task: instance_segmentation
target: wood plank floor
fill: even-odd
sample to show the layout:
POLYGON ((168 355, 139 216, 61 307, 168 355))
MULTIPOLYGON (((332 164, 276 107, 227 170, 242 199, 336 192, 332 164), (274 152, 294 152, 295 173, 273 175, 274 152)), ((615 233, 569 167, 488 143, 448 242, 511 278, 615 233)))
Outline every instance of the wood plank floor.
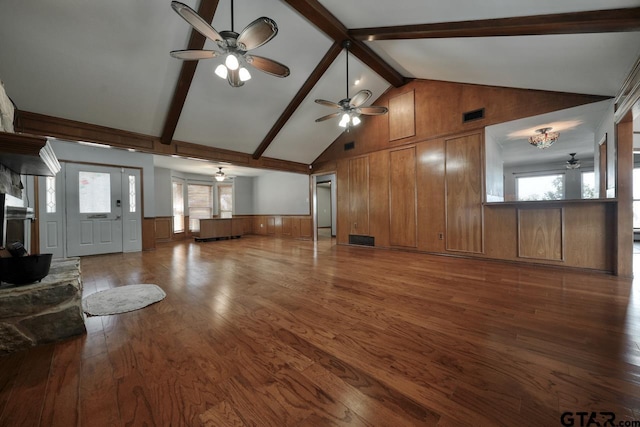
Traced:
POLYGON ((84 294, 133 283, 156 283, 166 291, 167 299, 144 309, 119 315, 87 318, 87 336, 0 358, 0 425, 5 426, 227 426, 402 426, 407 425, 470 426, 561 426, 562 412, 613 411, 617 421, 640 419, 640 293, 631 281, 603 275, 345 246, 246 235, 242 239, 202 243, 184 242, 161 244, 152 252, 83 257, 84 294))

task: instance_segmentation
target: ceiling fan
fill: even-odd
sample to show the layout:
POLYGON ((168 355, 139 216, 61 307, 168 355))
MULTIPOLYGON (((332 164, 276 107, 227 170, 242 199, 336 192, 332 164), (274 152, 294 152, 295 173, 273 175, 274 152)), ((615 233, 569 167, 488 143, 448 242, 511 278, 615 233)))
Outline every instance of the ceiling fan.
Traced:
POLYGON ((371 91, 365 89, 358 92, 353 97, 349 98, 349 77, 348 58, 350 43, 348 40, 343 43, 343 46, 346 50, 346 98, 341 100, 337 103, 321 99, 315 99, 316 103, 339 109, 339 111, 326 115, 315 120, 317 122, 321 122, 331 118, 341 116, 339 126, 345 128, 348 132, 351 126, 357 126, 361 121, 359 115, 382 115, 387 113, 388 109, 385 107, 376 106, 362 107, 363 104, 368 101, 372 95, 371 91))
POLYGON ((570 153, 571 158, 570 159, 566 161, 566 168, 569 169, 576 169, 580 168, 580 160, 575 158, 576 153, 570 153))
POLYGON ((261 17, 253 21, 238 34, 233 29, 233 0, 231 0, 231 30, 218 32, 191 8, 183 3, 176 1, 171 2, 172 8, 199 33, 216 43, 220 51, 216 50, 177 50, 169 53, 172 57, 184 60, 192 60, 209 59, 225 55, 225 63, 218 66, 215 71, 218 76, 227 80, 232 87, 239 87, 252 77, 243 64, 247 64, 263 72, 279 77, 286 77, 291 73, 288 67, 271 59, 247 53, 263 45, 276 36, 278 29, 276 22, 267 17, 261 17))

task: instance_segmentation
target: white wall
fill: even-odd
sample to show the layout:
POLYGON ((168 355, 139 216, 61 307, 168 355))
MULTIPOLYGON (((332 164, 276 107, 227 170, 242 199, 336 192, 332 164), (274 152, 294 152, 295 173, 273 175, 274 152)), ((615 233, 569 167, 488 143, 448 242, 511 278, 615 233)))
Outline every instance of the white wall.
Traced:
POLYGON ((154 168, 155 180, 155 192, 156 190, 155 198, 156 216, 161 217, 165 217, 172 216, 172 195, 171 174, 171 170, 162 168, 154 168))
POLYGON ((238 176, 233 179, 234 186, 233 201, 234 215, 249 215, 254 213, 254 195, 253 191, 254 183, 254 177, 246 177, 238 176))
POLYGON ((317 215, 318 215, 317 222, 317 227, 331 227, 331 188, 323 186, 317 186, 317 210, 318 208, 317 215))
POLYGON ((76 142, 70 142, 52 139, 50 142, 54 152, 59 161, 101 164, 106 165, 138 168, 142 168, 143 196, 143 211, 144 217, 156 217, 155 188, 155 183, 153 159, 152 155, 144 153, 130 152, 126 150, 91 147, 79 144, 76 142))
POLYGON ((283 172, 271 172, 254 178, 253 192, 254 196, 253 200, 254 214, 265 215, 310 215, 309 195, 310 183, 310 177, 307 175, 283 172))

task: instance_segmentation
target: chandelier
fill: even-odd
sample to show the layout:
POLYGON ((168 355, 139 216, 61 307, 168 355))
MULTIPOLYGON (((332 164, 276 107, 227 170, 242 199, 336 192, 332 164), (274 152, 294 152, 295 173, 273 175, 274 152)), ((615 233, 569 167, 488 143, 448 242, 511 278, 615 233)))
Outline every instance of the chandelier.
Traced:
POLYGON ((550 132, 552 128, 548 127, 546 128, 536 129, 537 134, 533 136, 529 137, 529 143, 535 147, 542 149, 548 148, 555 143, 559 136, 558 132, 550 132))

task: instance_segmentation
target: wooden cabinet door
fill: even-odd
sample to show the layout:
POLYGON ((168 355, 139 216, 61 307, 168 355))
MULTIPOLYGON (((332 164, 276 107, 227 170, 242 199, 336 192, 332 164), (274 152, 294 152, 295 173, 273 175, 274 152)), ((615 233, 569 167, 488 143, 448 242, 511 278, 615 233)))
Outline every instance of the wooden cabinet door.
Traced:
POLYGON ((362 157, 349 160, 349 206, 350 234, 364 235, 368 235, 369 231, 369 166, 368 157, 362 157))
POLYGON ((479 253, 483 253, 483 210, 482 203, 483 199, 482 166, 482 134, 473 134, 446 140, 445 145, 446 190, 446 250, 479 253))

